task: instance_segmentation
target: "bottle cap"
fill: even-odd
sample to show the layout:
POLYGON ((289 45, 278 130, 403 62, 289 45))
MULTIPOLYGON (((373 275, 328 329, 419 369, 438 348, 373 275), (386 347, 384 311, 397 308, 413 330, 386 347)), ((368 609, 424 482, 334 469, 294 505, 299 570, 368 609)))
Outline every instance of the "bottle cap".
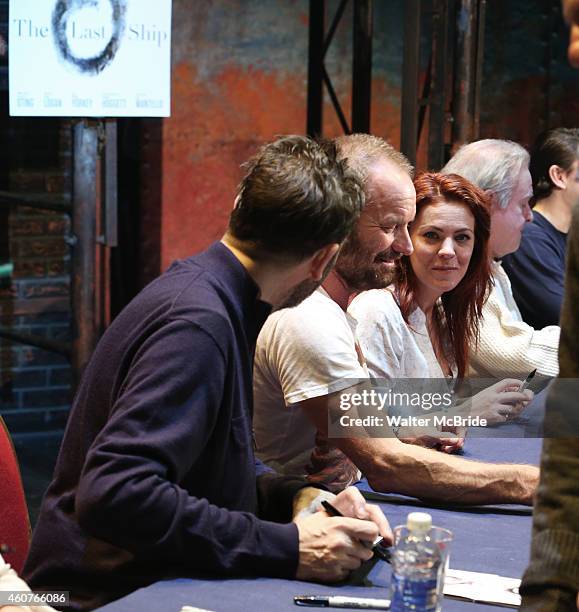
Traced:
POLYGON ((430 530, 432 526, 432 518, 430 514, 422 512, 413 512, 408 514, 407 519, 407 530, 415 532, 426 532, 430 530))

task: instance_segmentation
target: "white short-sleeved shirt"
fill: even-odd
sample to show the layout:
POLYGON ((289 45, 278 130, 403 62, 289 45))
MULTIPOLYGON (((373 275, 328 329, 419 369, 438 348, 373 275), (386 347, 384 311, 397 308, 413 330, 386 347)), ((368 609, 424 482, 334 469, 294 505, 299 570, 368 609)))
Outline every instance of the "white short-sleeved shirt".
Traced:
POLYGON ((254 426, 258 457, 281 472, 302 474, 314 447, 315 428, 296 404, 304 400, 331 394, 353 385, 358 380, 368 378, 368 370, 360 363, 356 347, 356 320, 339 307, 339 305, 321 287, 296 307, 275 312, 267 320, 258 338, 254 366, 254 426))
POLYGON ((390 289, 376 289, 363 292, 352 301, 348 311, 358 322, 357 331, 358 339, 371 376, 377 378, 446 378, 438 361, 428 333, 425 316, 420 308, 416 308, 409 317, 409 326, 405 321, 398 305, 390 289))

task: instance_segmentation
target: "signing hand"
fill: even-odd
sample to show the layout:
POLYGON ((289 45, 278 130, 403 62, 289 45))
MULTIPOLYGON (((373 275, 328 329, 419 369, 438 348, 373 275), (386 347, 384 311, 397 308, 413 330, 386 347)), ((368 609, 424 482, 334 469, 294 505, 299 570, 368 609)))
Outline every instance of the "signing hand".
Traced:
POLYGON ((386 518, 378 507, 365 502, 358 490, 350 487, 336 497, 331 503, 346 516, 342 517, 330 517, 322 510, 313 515, 295 520, 299 534, 299 562, 296 579, 325 582, 335 582, 345 579, 350 571, 358 568, 362 562, 371 558, 373 554, 370 548, 380 533, 388 542, 392 542, 392 534, 386 518))
POLYGON ((340 493, 332 501, 332 505, 337 509, 345 516, 374 522, 378 527, 380 536, 385 539, 388 544, 393 543, 393 535, 389 524, 385 516, 379 506, 372 504, 368 504, 360 492, 356 487, 349 487, 340 493))

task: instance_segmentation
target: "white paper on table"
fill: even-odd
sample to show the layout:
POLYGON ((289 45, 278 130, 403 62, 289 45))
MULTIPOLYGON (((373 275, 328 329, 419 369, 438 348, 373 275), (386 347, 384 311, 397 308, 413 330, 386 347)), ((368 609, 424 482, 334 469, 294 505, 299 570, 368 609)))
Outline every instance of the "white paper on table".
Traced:
POLYGON ((500 575, 448 569, 445 576, 444 595, 450 596, 477 602, 482 602, 518 608, 522 602, 519 593, 520 579, 504 577, 500 575))

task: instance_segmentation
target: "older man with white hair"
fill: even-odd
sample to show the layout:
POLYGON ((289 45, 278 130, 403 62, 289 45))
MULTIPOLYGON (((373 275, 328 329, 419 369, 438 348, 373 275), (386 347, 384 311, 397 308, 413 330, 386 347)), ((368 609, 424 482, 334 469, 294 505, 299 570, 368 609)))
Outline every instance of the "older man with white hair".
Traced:
POLYGON ((529 168, 529 154, 521 145, 508 140, 485 139, 462 146, 441 171, 446 174, 453 173, 459 174, 485 191, 490 198, 491 206, 491 234, 489 244, 489 254, 494 260, 492 265, 494 286, 483 309, 483 317, 478 345, 471 355, 471 367, 477 375, 496 377, 515 376, 523 378, 533 370, 545 376, 556 376, 558 372, 558 347, 560 331, 559 326, 548 326, 542 329, 535 329, 524 322, 513 297, 509 280, 500 263, 501 257, 518 250, 524 225, 533 219, 529 203, 532 193, 532 184, 529 168))

